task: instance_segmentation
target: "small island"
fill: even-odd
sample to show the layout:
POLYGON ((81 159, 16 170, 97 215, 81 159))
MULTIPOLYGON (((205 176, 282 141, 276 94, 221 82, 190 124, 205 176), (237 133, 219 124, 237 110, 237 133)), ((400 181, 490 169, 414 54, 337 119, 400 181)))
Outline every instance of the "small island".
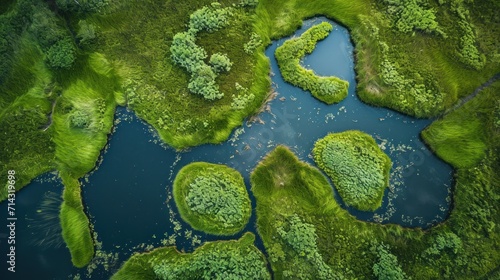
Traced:
POLYGON ((322 77, 315 74, 312 70, 306 69, 300 65, 300 62, 306 54, 310 54, 315 48, 318 41, 325 39, 333 28, 331 24, 327 22, 323 22, 310 28, 299 37, 288 40, 281 46, 276 49, 275 55, 282 75, 284 80, 307 91, 310 91, 313 96, 319 100, 327 104, 333 104, 342 101, 348 94, 348 89, 349 83, 335 76, 327 77, 322 77))
POLYGON ((316 142, 313 151, 314 161, 332 180, 340 195, 346 204, 362 211, 373 211, 381 206, 384 192, 389 183, 389 174, 392 164, 390 159, 378 146, 374 139, 369 135, 360 131, 353 130, 339 133, 332 133, 321 139, 316 142))
POLYGON ((232 235, 242 230, 248 222, 251 215, 251 203, 241 174, 237 171, 224 165, 213 164, 204 162, 196 162, 183 167, 176 176, 173 186, 173 195, 180 214, 183 219, 195 229, 203 231, 207 233, 218 235, 232 235))

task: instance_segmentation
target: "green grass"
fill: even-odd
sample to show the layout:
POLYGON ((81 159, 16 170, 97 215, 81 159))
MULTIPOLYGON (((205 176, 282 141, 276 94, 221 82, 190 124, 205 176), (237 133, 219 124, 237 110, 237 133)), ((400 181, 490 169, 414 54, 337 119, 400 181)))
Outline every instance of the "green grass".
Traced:
POLYGON ((390 159, 378 146, 374 139, 369 135, 360 131, 352 131, 336 133, 331 133, 317 141, 314 146, 313 153, 314 159, 316 163, 332 180, 339 193, 346 205, 353 206, 359 210, 366 211, 373 211, 381 206, 384 192, 389 184, 389 176, 392 163, 390 159))
POLYGON ((242 176, 239 172, 224 165, 220 165, 203 162, 196 162, 185 166, 180 170, 175 179, 173 186, 173 195, 181 217, 195 229, 203 231, 207 233, 219 235, 232 235, 242 230, 246 225, 251 215, 251 205, 242 176))
POLYGON ((314 71, 306 69, 300 65, 300 62, 306 54, 312 53, 318 41, 327 37, 333 28, 330 23, 324 22, 312 27, 306 31, 299 37, 288 40, 276 49, 275 54, 282 75, 284 80, 305 90, 310 91, 313 96, 319 100, 328 104, 338 103, 347 96, 349 83, 336 77, 321 77, 315 74, 314 71))
POLYGON ((458 109, 447 114, 440 119, 434 122, 422 132, 422 137, 442 159, 457 168, 467 168, 477 165, 484 158, 489 142, 498 141, 498 132, 491 131, 491 126, 495 126, 495 118, 486 112, 493 112, 498 105, 498 93, 499 83, 496 81, 496 86, 494 85, 479 93, 476 98, 469 101, 458 109))
POLYGON ((84 267, 90 262, 94 255, 94 247, 89 221, 84 211, 81 196, 80 184, 77 179, 72 178, 66 173, 61 173, 60 175, 64 184, 63 201, 61 208, 59 217, 60 217, 63 238, 71 254, 71 259, 74 266, 79 267, 84 267))
POLYGON ((264 256, 253 244, 255 240, 255 236, 250 233, 246 233, 238 240, 208 242, 191 253, 182 253, 177 251, 175 247, 169 247, 159 248, 147 253, 134 255, 121 266, 120 270, 110 278, 114 280, 153 279, 221 279, 225 278, 234 279, 270 279, 270 275, 266 267, 266 261, 264 256))

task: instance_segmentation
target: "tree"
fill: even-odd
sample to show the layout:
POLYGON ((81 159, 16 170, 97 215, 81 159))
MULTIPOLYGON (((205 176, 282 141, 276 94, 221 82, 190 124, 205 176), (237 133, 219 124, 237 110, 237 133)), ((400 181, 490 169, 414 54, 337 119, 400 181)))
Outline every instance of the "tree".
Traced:
POLYGON ((215 73, 226 72, 230 71, 232 64, 232 63, 226 54, 216 53, 210 57, 210 61, 209 62, 212 66, 212 68, 215 73))
POLYGON ((46 59, 50 67, 57 69, 69 69, 72 65, 75 60, 75 49, 73 44, 70 39, 66 38, 66 39, 61 40, 56 43, 50 47, 46 54, 47 55, 46 59))

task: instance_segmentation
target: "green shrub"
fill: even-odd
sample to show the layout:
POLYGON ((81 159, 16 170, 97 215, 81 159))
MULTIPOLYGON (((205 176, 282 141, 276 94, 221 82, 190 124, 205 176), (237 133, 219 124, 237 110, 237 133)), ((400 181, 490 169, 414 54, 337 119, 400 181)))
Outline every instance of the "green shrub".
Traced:
POLYGON ((391 166, 391 161, 389 157, 381 151, 372 137, 359 131, 348 131, 340 133, 332 133, 321 139, 316 142, 313 150, 313 154, 315 162, 331 178, 341 197, 347 205, 351 205, 360 210, 368 211, 372 211, 381 206, 383 194, 389 182, 389 174, 391 166))
POLYGON ((442 33, 438 26, 438 24, 436 20, 435 11, 431 9, 425 9, 421 0, 382 0, 385 4, 389 5, 387 10, 390 16, 393 18, 394 24, 397 30, 407 33, 416 30, 420 30, 429 33, 435 31, 442 33))
POLYGON ((209 62, 212 67, 213 71, 216 73, 226 72, 230 71, 232 64, 232 63, 226 54, 216 53, 210 57, 210 61, 209 62))
POLYGON ((88 113, 81 110, 75 110, 69 115, 70 126, 76 128, 89 128, 92 122, 91 116, 88 113))
POLYGON ((239 5, 245 7, 256 7, 258 5, 259 1, 260 0, 240 0, 239 5))
POLYGON ((295 214, 288 219, 287 228, 280 227, 276 230, 281 237, 300 257, 304 257, 313 265, 314 269, 317 273, 318 279, 334 279, 334 275, 331 269, 323 260, 321 255, 318 250, 317 243, 317 238, 314 225, 309 224, 302 221, 299 216, 295 214))
POLYGON ((67 39, 64 39, 59 41, 52 46, 48 49, 46 58, 49 66, 56 69, 70 69, 76 59, 75 54, 75 49, 73 44, 71 40, 67 39))
POLYGON ((174 184, 174 198, 182 218, 196 229, 215 234, 229 235, 240 231, 246 224, 251 214, 251 207, 250 202, 243 179, 237 171, 226 166, 200 162, 196 162, 188 165, 181 169, 176 177, 174 184))
POLYGON ((204 60, 207 56, 206 51, 196 44, 196 35, 201 31, 213 32, 228 25, 228 18, 232 14, 230 8, 221 8, 220 4, 213 2, 210 8, 206 6, 192 13, 190 17, 189 28, 188 32, 181 32, 174 35, 172 44, 170 49, 173 62, 186 69, 190 76, 190 80, 187 88, 193 93, 202 95, 206 99, 211 100, 223 98, 224 94, 220 92, 215 80, 219 72, 230 70, 232 64, 227 56, 217 53, 212 55, 210 59, 210 63, 213 67, 208 66, 204 60))
POLYGON ((322 23, 312 27, 305 32, 298 38, 288 40, 281 46, 276 49, 275 56, 284 80, 303 89, 311 92, 314 97, 328 104, 337 103, 346 97, 348 93, 348 82, 335 77, 322 77, 318 76, 311 70, 307 70, 300 65, 300 60, 307 54, 311 53, 314 49, 317 42, 327 37, 329 33, 332 29, 332 25, 327 22, 322 23))
POLYGON ((55 2, 60 9, 64 11, 84 13, 93 12, 102 12, 109 4, 108 0, 77 0, 79 1, 73 0, 56 0, 55 2))
POLYGON ((213 32, 218 30, 228 25, 229 23, 229 18, 232 14, 230 8, 221 8, 220 4, 216 2, 211 4, 211 7, 204 6, 203 8, 197 10, 190 15, 189 28, 189 32, 195 34, 201 31, 213 32))
POLYGON ((259 35, 255 33, 252 33, 251 36, 250 40, 246 43, 244 45, 244 51, 248 54, 252 54, 261 44, 262 46, 262 41, 259 35))
POLYGON ((399 265, 397 257, 389 252, 389 247, 382 244, 378 244, 372 248, 372 252, 376 253, 378 260, 373 266, 373 272, 376 277, 381 280, 404 280, 409 279, 408 277, 401 268, 401 266, 399 265))
POLYGON ((96 36, 95 26, 93 24, 89 23, 85 20, 80 20, 78 23, 78 31, 76 35, 78 39, 78 43, 83 46, 87 46, 95 42, 96 36))

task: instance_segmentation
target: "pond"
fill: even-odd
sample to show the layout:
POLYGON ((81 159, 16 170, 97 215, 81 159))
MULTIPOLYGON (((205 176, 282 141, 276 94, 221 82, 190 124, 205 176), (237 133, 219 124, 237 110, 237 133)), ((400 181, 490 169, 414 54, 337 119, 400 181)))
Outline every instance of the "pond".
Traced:
MULTIPOLYGON (((17 250, 19 270, 16 274, 16 279, 45 278, 63 279, 78 272, 82 278, 108 278, 134 252, 175 243, 179 250, 191 251, 202 242, 215 240, 239 238, 243 233, 228 237, 218 237, 204 234, 194 230, 180 219, 171 194, 172 182, 180 168, 194 161, 203 161, 225 164, 241 172, 249 189, 249 175, 259 161, 279 144, 287 145, 303 160, 313 165, 311 153, 315 141, 329 133, 355 129, 363 131, 373 136, 379 145, 391 158, 393 162, 389 189, 385 193, 382 207, 374 212, 363 212, 345 206, 336 192, 336 200, 353 215, 362 220, 383 223, 396 223, 406 227, 421 227, 426 228, 442 221, 448 216, 451 200, 452 168, 432 154, 419 138, 419 133, 432 121, 412 118, 387 109, 369 106, 360 101, 355 93, 356 85, 353 58, 353 47, 346 29, 325 18, 317 18, 303 22, 304 26, 293 35, 299 35, 309 27, 322 21, 330 21, 334 26, 334 30, 327 38, 319 43, 315 51, 303 60, 303 65, 324 76, 335 75, 349 82, 349 96, 337 105, 325 105, 306 92, 283 81, 273 55, 276 48, 287 39, 276 40, 265 52, 271 61, 272 81, 278 97, 270 102, 267 110, 259 115, 261 122, 245 124, 234 132, 231 139, 220 145, 203 145, 179 153, 163 145, 153 130, 124 108, 118 108, 116 113, 117 123, 98 168, 91 174, 82 180, 84 201, 99 242, 100 254, 91 268, 96 268, 93 272, 72 268, 68 251, 64 247, 54 248, 54 244, 61 244, 61 237, 49 239, 40 246, 33 245, 31 240, 42 240, 45 230, 35 230, 41 213, 45 213, 46 228, 57 228, 57 210, 47 207, 48 202, 60 200, 61 184, 57 179, 35 181, 18 194, 19 211, 18 244, 17 250)), ((256 233, 254 212, 248 225, 244 230, 256 233)), ((257 236, 256 245, 263 251, 262 240, 257 236)), ((5 211, 1 211, 0 216, 5 222, 5 211)), ((256 201, 250 192, 253 208, 256 201)))

